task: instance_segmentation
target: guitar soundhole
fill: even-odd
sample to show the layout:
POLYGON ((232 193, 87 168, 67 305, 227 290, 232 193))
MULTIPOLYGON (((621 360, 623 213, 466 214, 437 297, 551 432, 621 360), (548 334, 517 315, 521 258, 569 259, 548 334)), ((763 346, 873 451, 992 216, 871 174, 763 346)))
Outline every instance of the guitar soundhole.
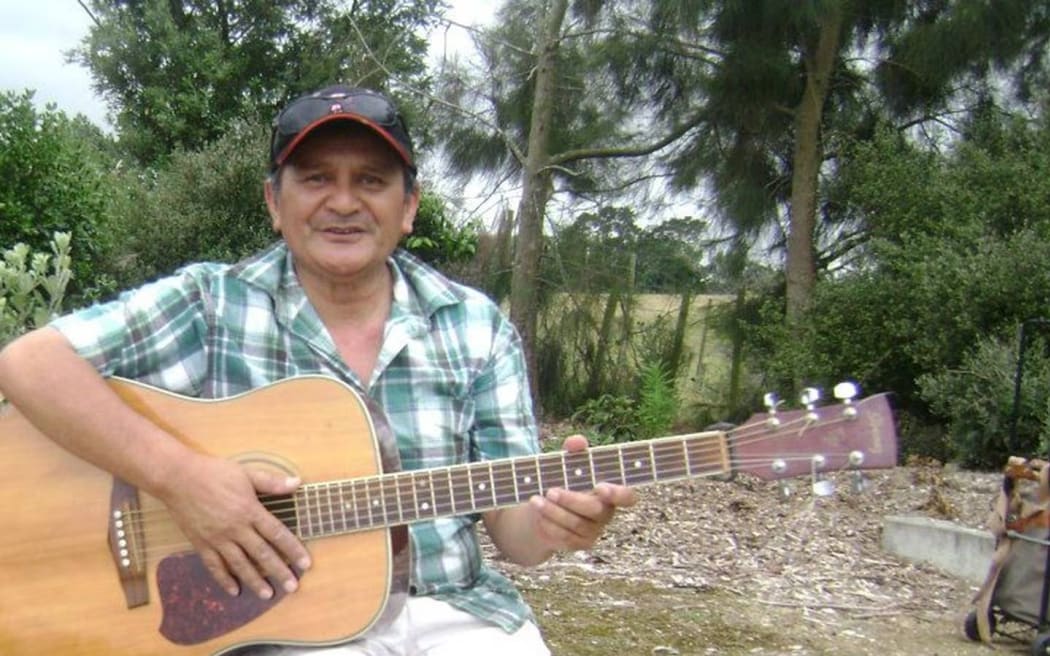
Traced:
POLYGON ((196 553, 185 553, 166 557, 158 564, 157 583, 163 611, 160 633, 171 642, 181 645, 194 645, 216 638, 247 624, 267 611, 282 600, 285 594, 281 586, 270 584, 276 593, 271 599, 265 600, 246 590, 233 598, 217 585, 196 553))

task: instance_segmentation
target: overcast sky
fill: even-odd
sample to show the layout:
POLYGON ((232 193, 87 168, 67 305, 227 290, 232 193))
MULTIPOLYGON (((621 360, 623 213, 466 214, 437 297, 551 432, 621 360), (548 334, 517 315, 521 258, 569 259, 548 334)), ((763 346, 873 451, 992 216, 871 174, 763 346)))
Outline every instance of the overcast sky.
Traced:
MULTIPOLYGON (((71 115, 81 113, 99 125, 104 125, 106 111, 102 102, 94 96, 89 75, 86 69, 76 64, 66 63, 64 53, 77 46, 89 30, 91 20, 76 0, 0 0, 0 91, 35 89, 37 104, 55 103, 59 109, 71 115)), ((495 2, 491 0, 452 0, 449 16, 452 20, 466 24, 477 24, 491 18, 495 2)), ((469 43, 460 30, 454 28, 446 32, 451 39, 460 38, 462 43, 469 43)), ((445 39, 446 31, 442 29, 435 32, 435 39, 445 39)))

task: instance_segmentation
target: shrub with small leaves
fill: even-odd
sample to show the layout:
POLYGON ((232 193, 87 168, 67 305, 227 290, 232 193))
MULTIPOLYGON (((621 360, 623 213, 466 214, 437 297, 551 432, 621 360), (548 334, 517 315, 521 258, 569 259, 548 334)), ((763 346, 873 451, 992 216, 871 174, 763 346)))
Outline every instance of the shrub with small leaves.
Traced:
POLYGON ((59 313, 66 289, 71 279, 71 236, 68 232, 55 233, 51 241, 52 254, 40 253, 33 254, 27 244, 19 243, 3 252, 3 260, 0 264, 0 346, 28 330, 44 325, 59 313))
POLYGON ((639 430, 636 406, 634 400, 627 396, 621 395, 604 394, 597 398, 586 401, 572 416, 572 422, 587 426, 587 434, 592 445, 599 445, 630 441, 636 438, 639 430))

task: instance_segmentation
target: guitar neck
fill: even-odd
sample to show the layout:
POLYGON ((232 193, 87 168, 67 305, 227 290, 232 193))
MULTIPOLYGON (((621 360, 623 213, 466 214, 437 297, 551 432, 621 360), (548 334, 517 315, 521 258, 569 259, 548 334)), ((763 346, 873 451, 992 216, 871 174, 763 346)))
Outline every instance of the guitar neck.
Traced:
POLYGON ((538 455, 306 484, 292 496, 266 499, 275 514, 304 540, 412 523, 422 520, 484 512, 521 503, 554 487, 586 492, 603 482, 635 487, 698 477, 744 472, 768 480, 845 469, 887 468, 896 465, 896 446, 892 416, 887 395, 874 395, 862 400, 823 408, 754 415, 744 424, 726 432, 710 431, 597 447, 572 453, 562 451, 538 455))
POLYGON ((604 482, 635 487, 696 477, 726 474, 732 471, 726 434, 718 430, 643 441, 594 447, 581 452, 555 452, 538 455, 387 474, 372 477, 307 484, 285 501, 269 500, 270 506, 287 504, 286 511, 278 514, 290 518, 294 515, 297 533, 304 539, 318 538, 450 516, 478 513, 519 504, 552 488, 587 491, 604 482))

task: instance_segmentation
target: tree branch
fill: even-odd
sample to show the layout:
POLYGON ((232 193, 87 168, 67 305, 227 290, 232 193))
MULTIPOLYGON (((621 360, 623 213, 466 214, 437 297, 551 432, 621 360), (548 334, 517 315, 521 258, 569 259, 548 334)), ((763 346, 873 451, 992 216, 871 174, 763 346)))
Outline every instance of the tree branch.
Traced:
MULTIPOLYGON (((494 131, 519 163, 525 163, 525 154, 509 135, 497 125, 491 122, 481 114, 445 100, 419 88, 406 84, 402 81, 402 85, 406 90, 435 104, 441 105, 452 111, 472 119, 482 125, 494 131)), ((351 24, 358 38, 368 57, 374 61, 387 76, 392 79, 398 79, 396 75, 375 55, 353 17, 349 17, 351 24)))
POLYGON ((649 155, 665 147, 680 138, 686 133, 704 122, 704 114, 701 113, 673 129, 661 139, 648 144, 623 147, 595 148, 586 148, 567 151, 551 157, 547 166, 556 166, 584 159, 609 158, 628 158, 649 155))
POLYGON ((496 38, 489 32, 474 26, 466 25, 443 17, 437 22, 452 26, 457 27, 477 36, 483 39, 497 43, 509 49, 524 55, 534 55, 534 53, 510 42, 505 40, 496 38))
POLYGON ((96 27, 101 27, 101 22, 94 14, 89 7, 85 4, 84 0, 77 0, 78 3, 84 11, 85 11, 96 27))

